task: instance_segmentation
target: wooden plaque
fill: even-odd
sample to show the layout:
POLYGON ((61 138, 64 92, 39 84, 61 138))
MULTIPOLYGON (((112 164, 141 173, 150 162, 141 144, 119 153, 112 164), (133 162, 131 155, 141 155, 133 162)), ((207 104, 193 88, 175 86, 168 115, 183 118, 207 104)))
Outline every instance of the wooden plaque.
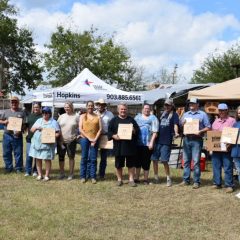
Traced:
POLYGON ((41 142, 44 143, 55 143, 56 140, 55 135, 55 129, 53 128, 43 128, 41 132, 42 133, 41 136, 41 142))
POLYGON ((215 151, 222 152, 226 152, 227 148, 226 150, 226 145, 220 142, 222 133, 221 131, 207 131, 207 137, 206 146, 208 151, 215 151))
POLYGON ((133 125, 134 124, 129 123, 131 124, 119 124, 118 127, 118 132, 117 134, 121 140, 130 140, 132 139, 133 125))
POLYGON ((113 140, 108 141, 108 137, 106 135, 102 135, 101 137, 100 135, 99 142, 99 148, 102 149, 113 149, 113 140))
POLYGON ((9 117, 8 119, 7 130, 14 131, 16 131, 21 132, 22 128, 22 122, 23 122, 22 118, 13 117, 9 117))
POLYGON ((199 119, 186 119, 186 121, 183 128, 184 132, 184 135, 193 134, 198 134, 199 132, 199 119))
POLYGON ((239 128, 238 130, 238 128, 226 127, 224 127, 222 133, 221 138, 221 142, 226 143, 232 144, 236 144, 238 133, 239 128))

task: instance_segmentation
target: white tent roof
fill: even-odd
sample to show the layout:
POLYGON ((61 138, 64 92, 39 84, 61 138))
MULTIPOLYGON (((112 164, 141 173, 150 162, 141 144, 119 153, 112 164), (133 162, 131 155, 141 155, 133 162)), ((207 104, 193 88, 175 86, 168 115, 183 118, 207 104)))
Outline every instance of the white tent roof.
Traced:
POLYGON ((142 104, 144 100, 142 94, 128 92, 117 89, 106 83, 93 74, 89 69, 85 68, 82 72, 69 83, 62 87, 52 89, 48 91, 44 91, 35 93, 33 93, 33 101, 48 102, 52 102, 54 106, 54 104, 58 102, 72 101, 76 103, 80 101, 82 103, 89 100, 95 101, 102 97, 107 103, 116 104, 122 102, 129 104, 142 104))

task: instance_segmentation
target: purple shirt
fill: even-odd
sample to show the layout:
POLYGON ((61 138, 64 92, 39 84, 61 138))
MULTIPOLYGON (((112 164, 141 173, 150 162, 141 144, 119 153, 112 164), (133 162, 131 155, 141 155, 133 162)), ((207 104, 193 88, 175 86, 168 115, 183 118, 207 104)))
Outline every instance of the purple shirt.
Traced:
POLYGON ((234 123, 236 122, 234 118, 230 117, 228 117, 224 119, 219 119, 221 118, 216 119, 212 125, 212 130, 222 131, 224 127, 233 127, 234 123))

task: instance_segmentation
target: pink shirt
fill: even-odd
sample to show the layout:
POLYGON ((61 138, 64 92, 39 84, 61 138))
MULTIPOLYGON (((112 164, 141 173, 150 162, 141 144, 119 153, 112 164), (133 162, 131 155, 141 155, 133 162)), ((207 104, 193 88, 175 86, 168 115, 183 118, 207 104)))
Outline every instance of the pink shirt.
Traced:
POLYGON ((235 122, 236 122, 234 118, 230 117, 225 118, 227 119, 219 119, 221 118, 216 119, 212 125, 212 130, 222 131, 224 127, 232 127, 235 122))

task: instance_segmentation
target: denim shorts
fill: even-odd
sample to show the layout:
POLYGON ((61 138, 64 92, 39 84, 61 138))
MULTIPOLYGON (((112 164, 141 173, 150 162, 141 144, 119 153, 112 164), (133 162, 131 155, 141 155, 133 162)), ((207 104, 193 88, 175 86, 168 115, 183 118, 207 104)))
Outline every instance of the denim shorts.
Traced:
POLYGON ((171 146, 169 145, 160 144, 156 144, 154 148, 153 153, 151 157, 151 160, 154 161, 158 161, 160 160, 162 162, 168 162, 170 158, 171 150, 171 146))

